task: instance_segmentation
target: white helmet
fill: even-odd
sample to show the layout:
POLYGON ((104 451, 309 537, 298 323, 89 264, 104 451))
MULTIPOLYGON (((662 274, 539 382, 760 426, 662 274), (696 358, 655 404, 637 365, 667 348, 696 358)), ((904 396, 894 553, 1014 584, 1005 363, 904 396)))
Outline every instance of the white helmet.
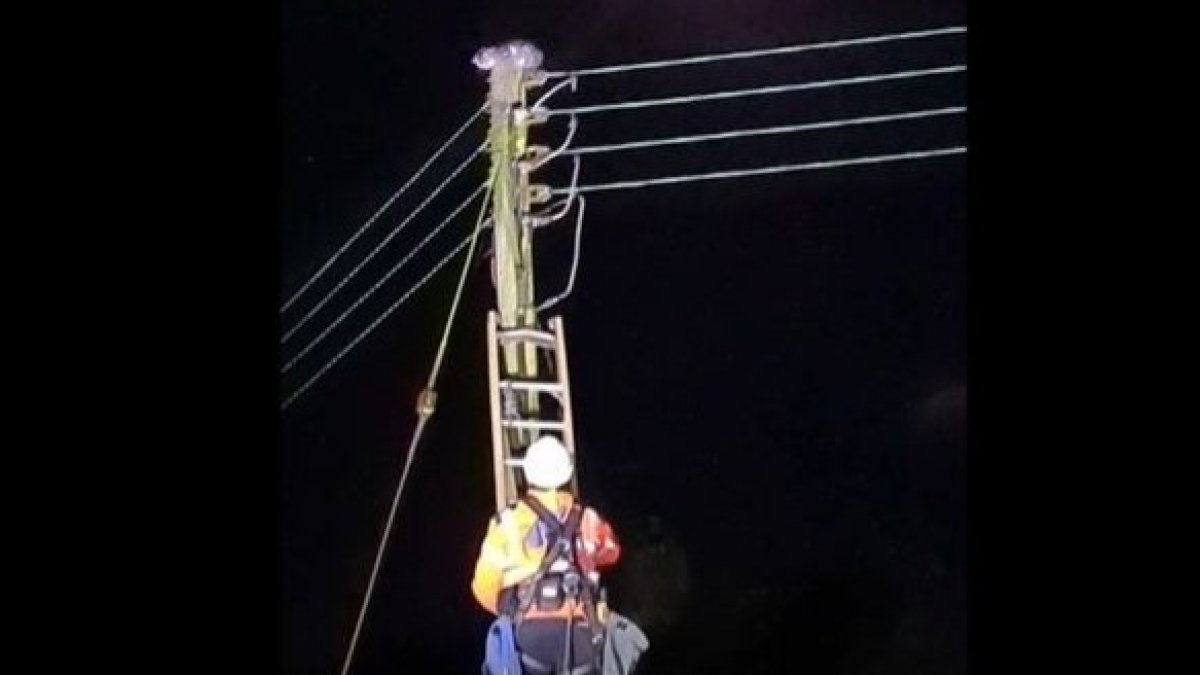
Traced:
POLYGON ((548 435, 541 437, 529 446, 522 463, 525 476, 529 484, 535 487, 546 489, 559 488, 572 478, 573 468, 569 452, 559 439, 553 436, 548 435))

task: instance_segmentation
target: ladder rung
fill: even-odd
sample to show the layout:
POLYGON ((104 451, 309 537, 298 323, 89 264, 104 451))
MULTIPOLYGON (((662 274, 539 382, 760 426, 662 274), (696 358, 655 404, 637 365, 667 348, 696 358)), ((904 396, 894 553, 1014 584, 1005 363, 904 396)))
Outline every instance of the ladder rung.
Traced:
POLYGON ((522 342, 532 343, 540 347, 553 348, 557 342, 554 334, 545 331, 541 331, 531 328, 514 328, 501 330, 497 332, 497 341, 503 344, 522 342))
POLYGON ((531 420, 501 420, 501 425, 505 427, 523 429, 562 430, 566 427, 563 422, 559 421, 531 420))
POLYGON ((499 387, 517 390, 542 392, 546 393, 559 394, 563 391, 563 384, 553 382, 512 380, 502 380, 499 387))

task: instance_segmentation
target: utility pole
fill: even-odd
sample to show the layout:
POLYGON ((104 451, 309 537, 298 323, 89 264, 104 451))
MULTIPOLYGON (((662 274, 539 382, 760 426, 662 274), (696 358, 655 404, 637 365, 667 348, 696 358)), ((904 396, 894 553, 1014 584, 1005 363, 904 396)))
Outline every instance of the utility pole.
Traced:
MULTIPOLYGON (((548 185, 530 185, 529 174, 535 163, 548 153, 548 148, 528 145, 529 126, 546 121, 527 107, 527 90, 543 85, 547 78, 540 69, 543 54, 529 42, 513 41, 481 49, 474 57, 475 66, 489 73, 488 105, 490 112, 488 143, 491 158, 493 250, 492 275, 497 297, 498 330, 489 325, 489 349, 496 349, 496 333, 538 328, 534 283, 532 240, 532 224, 528 216, 531 205, 547 202, 550 196, 548 185)), ((538 391, 529 389, 497 391, 493 386, 493 466, 498 508, 517 496, 517 476, 510 463, 513 448, 526 448, 536 437, 539 426, 502 426, 500 419, 536 419, 539 415, 538 391)), ((538 348, 533 342, 513 340, 502 343, 503 357, 498 376, 505 382, 532 382, 538 379, 538 348)))

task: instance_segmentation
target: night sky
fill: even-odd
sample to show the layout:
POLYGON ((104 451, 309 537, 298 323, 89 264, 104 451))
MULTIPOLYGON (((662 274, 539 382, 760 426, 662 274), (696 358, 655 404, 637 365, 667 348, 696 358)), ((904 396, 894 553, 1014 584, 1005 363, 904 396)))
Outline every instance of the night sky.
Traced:
MULTIPOLYGON (((965 476, 967 159, 962 156, 589 194, 574 293, 546 316, 563 315, 567 332, 583 497, 612 519, 626 554, 608 580, 614 608, 642 624, 652 643, 639 674, 732 673, 948 674, 966 671, 967 612, 965 476)), ((415 15, 405 2, 292 0, 280 5, 282 84, 280 294, 287 299, 484 101, 487 80, 470 62, 478 47, 518 37, 540 46, 552 71, 966 25, 965 2, 714 0, 430 3, 415 15)), ((428 376, 462 262, 459 257, 281 414, 281 661, 288 675, 337 673, 349 641, 416 420, 413 405, 428 376)), ((488 615, 470 597, 469 577, 492 504, 484 326, 495 296, 482 257, 473 265, 438 385, 440 404, 422 439, 355 658, 354 673, 478 672, 488 615)), ((576 146, 966 105, 966 76, 959 75, 581 117, 576 146)), ((966 145, 966 122, 961 116, 583 157, 581 183, 586 184, 966 145)), ((562 107, 772 85, 966 63, 966 38, 959 36, 586 79, 552 103, 562 107)), ((475 205, 281 380, 281 401, 406 290, 470 230, 475 205)), ((343 311, 484 179, 483 157, 425 211, 281 351, 281 364, 343 311)), ((310 293, 315 302, 484 140, 482 122, 472 127, 310 293)), ((535 238, 536 282, 542 299, 562 289, 570 269, 575 212, 535 238)), ((567 128, 563 117, 532 132, 536 141, 556 146, 567 128)), ((569 161, 557 161, 539 175, 556 188, 569 181, 569 161)))

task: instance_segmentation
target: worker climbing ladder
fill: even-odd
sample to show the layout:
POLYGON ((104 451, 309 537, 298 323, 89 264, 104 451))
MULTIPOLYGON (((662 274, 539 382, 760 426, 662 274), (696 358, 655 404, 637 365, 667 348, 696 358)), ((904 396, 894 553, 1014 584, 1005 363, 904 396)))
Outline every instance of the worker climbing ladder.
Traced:
MULTIPOLYGON (((574 279, 574 264, 566 292, 539 305, 534 292, 533 235, 536 228, 559 219, 577 202, 581 224, 585 192, 621 189, 884 162, 964 153, 965 146, 829 161, 821 161, 578 186, 579 155, 593 153, 835 127, 964 112, 966 107, 949 107, 905 113, 575 148, 568 149, 576 127, 575 115, 624 108, 638 108, 962 72, 966 66, 957 65, 860 77, 571 108, 548 111, 542 104, 565 85, 574 89, 578 76, 799 51, 965 31, 962 27, 852 40, 659 61, 550 74, 541 70, 542 54, 533 44, 515 41, 479 50, 473 62, 489 74, 488 110, 491 123, 486 144, 492 161, 486 186, 491 208, 487 219, 486 196, 472 235, 459 246, 470 245, 427 386, 416 404, 419 417, 341 673, 347 675, 417 443, 437 404, 435 384, 452 323, 480 234, 490 221, 493 233, 492 279, 497 297, 496 308, 488 312, 486 328, 495 507, 499 513, 528 488, 521 466, 528 450, 543 434, 557 435, 575 463, 577 456, 564 323, 558 315, 543 323, 537 314, 569 293, 574 279), (555 189, 531 181, 531 175, 564 151, 576 161, 571 186, 555 189), (571 114, 570 129, 562 146, 555 150, 529 143, 529 130, 556 115, 571 114), (548 203, 554 195, 567 195, 558 214, 531 213, 532 207, 548 203), (566 76, 531 106, 527 101, 529 91, 566 76)), ((406 294, 284 402, 284 408, 403 301, 406 294)), ((603 636, 641 634, 636 625, 612 612, 603 636)), ((620 638, 633 647, 632 660, 619 659, 631 667, 647 645, 643 634, 640 639, 620 638)), ((579 497, 577 469, 570 477, 570 490, 579 497)), ((285 373, 317 341, 313 341, 284 368, 285 373)), ((304 291, 332 262, 332 258, 297 294, 304 291)), ((588 614, 590 626, 602 623, 588 614)), ((580 231, 576 226, 576 262, 580 231)), ((285 302, 281 314, 296 299, 285 302)), ((599 604, 606 605, 601 591, 599 604)))

